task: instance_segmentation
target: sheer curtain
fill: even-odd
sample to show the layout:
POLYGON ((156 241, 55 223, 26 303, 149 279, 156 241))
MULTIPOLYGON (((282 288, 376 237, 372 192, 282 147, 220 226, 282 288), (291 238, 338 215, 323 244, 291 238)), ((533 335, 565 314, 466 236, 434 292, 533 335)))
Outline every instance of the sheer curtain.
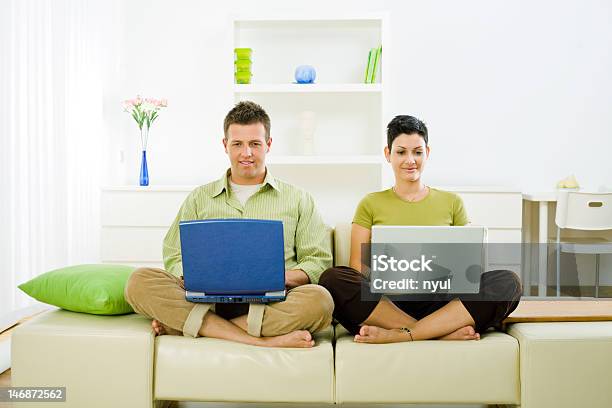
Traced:
POLYGON ((16 285, 51 269, 73 264, 99 261, 99 194, 101 177, 104 166, 103 143, 104 138, 103 107, 104 73, 112 47, 111 35, 114 2, 93 0, 2 0, 0 8, 0 217, 0 316, 33 303, 16 285))

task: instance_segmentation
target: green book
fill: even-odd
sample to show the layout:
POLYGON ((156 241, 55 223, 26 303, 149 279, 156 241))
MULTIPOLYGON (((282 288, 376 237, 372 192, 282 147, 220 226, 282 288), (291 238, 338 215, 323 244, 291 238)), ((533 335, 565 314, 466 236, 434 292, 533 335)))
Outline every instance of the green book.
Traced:
POLYGON ((375 53, 375 49, 371 49, 369 52, 368 57, 365 73, 364 83, 369 83, 369 80, 371 76, 371 72, 373 67, 375 53))
POLYGON ((382 51, 382 45, 377 48, 372 50, 375 50, 374 54, 374 60, 371 77, 370 78, 370 83, 375 83, 376 81, 376 76, 380 63, 382 51))

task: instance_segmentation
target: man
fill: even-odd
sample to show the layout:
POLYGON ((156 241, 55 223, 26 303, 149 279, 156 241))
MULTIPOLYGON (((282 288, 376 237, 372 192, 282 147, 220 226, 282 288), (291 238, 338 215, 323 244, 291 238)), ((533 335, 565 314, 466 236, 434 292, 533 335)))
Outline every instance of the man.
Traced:
POLYGON ((333 301, 328 291, 317 284, 320 274, 332 264, 329 232, 316 210, 311 196, 295 187, 275 179, 266 169, 265 158, 271 147, 270 120, 266 112, 254 102, 239 102, 227 115, 224 122, 223 146, 232 166, 219 180, 197 188, 186 198, 164 240, 163 254, 166 271, 154 268, 139 268, 130 276, 124 295, 136 312, 153 319, 152 326, 157 334, 181 334, 194 337, 200 336, 225 339, 247 344, 274 347, 312 347, 314 343, 311 334, 328 326, 332 320, 333 301), (238 218, 277 219, 283 222, 285 245, 285 278, 288 291, 285 301, 263 305, 235 304, 207 304, 186 302, 183 279, 179 231, 179 221, 211 218, 238 218))

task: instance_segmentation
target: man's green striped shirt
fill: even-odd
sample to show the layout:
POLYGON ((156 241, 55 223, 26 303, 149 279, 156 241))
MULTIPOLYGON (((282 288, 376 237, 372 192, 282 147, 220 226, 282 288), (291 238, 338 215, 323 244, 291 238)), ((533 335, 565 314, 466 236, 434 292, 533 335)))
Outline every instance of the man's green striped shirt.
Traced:
MULTIPOLYGON (((182 205, 173 223, 164 239, 163 252, 164 263, 167 271, 177 276, 182 276, 183 272, 182 267, 179 225, 179 221, 220 218, 242 218, 279 220, 283 222, 285 262, 285 269, 302 269, 308 276, 311 283, 317 283, 322 272, 332 265, 330 230, 323 222, 315 207, 313 198, 301 189, 275 179, 268 171, 260 189, 248 199, 243 206, 232 192, 228 182, 229 170, 219 180, 199 187, 190 193, 182 205)), ((245 241, 250 238, 245 236, 245 241)))

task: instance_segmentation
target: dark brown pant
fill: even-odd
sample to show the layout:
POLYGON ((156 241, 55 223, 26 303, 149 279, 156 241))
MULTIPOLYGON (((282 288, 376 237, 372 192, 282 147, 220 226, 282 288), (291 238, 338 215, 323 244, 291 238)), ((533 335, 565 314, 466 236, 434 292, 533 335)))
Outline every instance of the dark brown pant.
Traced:
MULTIPOLYGON (((478 294, 462 296, 457 295, 474 320, 476 332, 482 332, 490 327, 500 328, 502 322, 518 305, 522 291, 520 280, 514 272, 505 270, 495 270, 481 274, 480 290, 478 294)), ((334 299, 335 307, 333 315, 337 321, 353 334, 357 334, 361 324, 370 316, 383 294, 368 294, 368 297, 377 297, 371 301, 362 300, 362 290, 369 288, 369 282, 357 271, 349 267, 335 267, 325 271, 320 278, 319 283, 329 291, 334 299)), ((399 300, 387 295, 386 297, 407 314, 415 319, 419 320, 446 305, 451 300, 417 300, 413 301, 399 300)))

